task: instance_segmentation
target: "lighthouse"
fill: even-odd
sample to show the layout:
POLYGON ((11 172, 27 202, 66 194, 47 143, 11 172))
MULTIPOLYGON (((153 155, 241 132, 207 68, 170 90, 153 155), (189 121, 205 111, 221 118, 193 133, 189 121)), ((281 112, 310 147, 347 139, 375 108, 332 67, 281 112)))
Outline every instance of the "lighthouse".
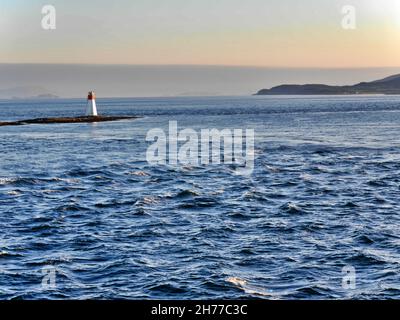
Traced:
POLYGON ((86 116, 98 116, 96 104, 95 97, 95 92, 92 91, 88 93, 87 104, 86 116))

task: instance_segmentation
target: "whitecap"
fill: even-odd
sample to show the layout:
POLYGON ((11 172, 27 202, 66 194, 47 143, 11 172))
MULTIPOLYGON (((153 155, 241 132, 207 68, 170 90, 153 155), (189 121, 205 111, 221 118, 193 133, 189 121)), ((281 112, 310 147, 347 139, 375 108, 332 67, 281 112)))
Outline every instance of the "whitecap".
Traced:
POLYGON ((308 174, 304 173, 302 174, 300 174, 300 178, 304 180, 305 181, 310 181, 312 180, 312 176, 308 174))
POLYGON ((0 185, 5 185, 16 182, 17 180, 17 178, 0 178, 0 185))
POLYGON ((149 176, 149 174, 143 171, 132 171, 134 172, 129 172, 129 175, 142 176, 149 176))
POLYGON ((47 189, 40 191, 45 194, 55 193, 60 192, 58 190, 47 189))
POLYGON ((269 296, 273 296, 274 294, 270 292, 269 292, 263 288, 254 285, 248 284, 248 281, 244 279, 237 277, 229 277, 225 280, 228 282, 243 290, 246 293, 250 295, 269 296))
POLYGON ((21 192, 14 190, 12 191, 8 191, 7 194, 9 195, 16 196, 21 195, 21 192))
POLYGON ((157 198, 153 197, 145 197, 142 199, 142 203, 147 204, 155 204, 159 202, 159 200, 157 198))
POLYGON ((265 168, 271 172, 276 173, 280 171, 280 169, 276 167, 268 165, 265 165, 265 168))

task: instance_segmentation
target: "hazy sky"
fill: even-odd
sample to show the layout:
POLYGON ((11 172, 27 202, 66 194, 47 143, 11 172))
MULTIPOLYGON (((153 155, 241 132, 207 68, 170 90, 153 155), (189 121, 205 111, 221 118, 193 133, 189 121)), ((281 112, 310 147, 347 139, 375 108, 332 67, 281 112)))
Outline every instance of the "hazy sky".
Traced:
POLYGON ((377 67, 400 66, 400 0, 392 0, 197 0, 45 0, 0 0, 0 63, 22 62, 43 63, 145 64, 176 64, 296 67, 321 67, 326 68, 349 67, 377 67), (41 29, 41 9, 44 4, 53 4, 57 11, 57 29, 50 31, 41 29), (342 17, 341 8, 349 3, 357 8, 357 28, 353 30, 344 30, 341 25, 342 17))

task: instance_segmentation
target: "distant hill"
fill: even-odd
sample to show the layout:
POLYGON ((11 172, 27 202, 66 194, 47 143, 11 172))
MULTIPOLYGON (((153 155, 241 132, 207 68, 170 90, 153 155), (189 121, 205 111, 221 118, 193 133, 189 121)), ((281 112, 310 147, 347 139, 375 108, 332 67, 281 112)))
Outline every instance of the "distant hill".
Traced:
POLYGON ((34 98, 43 99, 54 98, 58 98, 58 97, 47 89, 40 86, 20 86, 22 87, 17 87, 5 89, 0 89, 0 98, 3 99, 21 99, 34 98))
POLYGON ((336 95, 369 94, 400 94, 400 73, 383 79, 370 82, 363 82, 349 86, 332 86, 321 84, 289 85, 291 84, 277 86, 270 89, 262 89, 255 95, 336 95))

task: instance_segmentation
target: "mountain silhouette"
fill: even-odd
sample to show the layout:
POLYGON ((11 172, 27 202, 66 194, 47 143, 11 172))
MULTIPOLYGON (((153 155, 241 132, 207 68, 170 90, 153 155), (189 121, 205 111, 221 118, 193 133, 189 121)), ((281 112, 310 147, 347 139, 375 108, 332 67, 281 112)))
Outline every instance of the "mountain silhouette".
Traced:
POLYGON ((354 85, 346 86, 333 86, 321 84, 315 84, 295 85, 289 84, 277 86, 270 89, 263 89, 257 92, 256 95, 336 95, 369 94, 400 94, 400 74, 397 74, 378 80, 370 82, 362 82, 354 85))

